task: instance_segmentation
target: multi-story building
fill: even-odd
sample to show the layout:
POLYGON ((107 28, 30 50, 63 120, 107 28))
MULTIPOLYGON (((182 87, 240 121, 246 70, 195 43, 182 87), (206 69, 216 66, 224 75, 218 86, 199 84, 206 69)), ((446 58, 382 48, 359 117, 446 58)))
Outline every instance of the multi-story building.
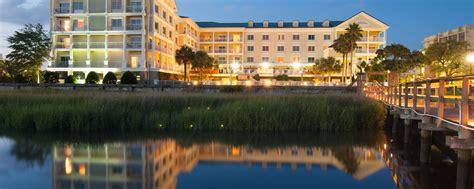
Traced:
MULTIPOLYGON (((376 50, 386 45, 386 33, 388 26, 365 12, 361 12, 344 21, 315 21, 271 22, 267 21, 259 22, 250 21, 246 23, 194 22, 190 17, 178 16, 175 0, 51 0, 51 31, 53 43, 53 60, 49 65, 48 70, 72 74, 84 78, 87 73, 93 71, 103 74, 110 72, 120 73, 126 71, 136 72, 146 79, 154 80, 163 79, 176 79, 178 75, 182 75, 183 67, 178 65, 174 58, 175 51, 180 47, 185 45, 197 50, 206 51, 219 62, 219 72, 212 76, 217 80, 229 80, 233 74, 245 79, 257 74, 264 78, 272 78, 279 75, 287 75, 291 77, 299 77, 312 78, 316 76, 310 68, 318 58, 333 56, 341 60, 341 55, 335 52, 330 46, 337 37, 344 33, 347 26, 352 23, 358 23, 363 30, 363 39, 357 43, 358 47, 355 53, 354 63, 371 60, 375 55, 376 50)), ((355 65, 348 67, 350 73, 355 73, 355 65)))
POLYGON ((474 25, 472 24, 468 24, 457 28, 453 29, 430 36, 425 38, 423 42, 423 46, 424 48, 428 48, 432 44, 445 42, 450 40, 459 41, 465 41, 469 44, 470 44, 471 48, 474 48, 474 25))

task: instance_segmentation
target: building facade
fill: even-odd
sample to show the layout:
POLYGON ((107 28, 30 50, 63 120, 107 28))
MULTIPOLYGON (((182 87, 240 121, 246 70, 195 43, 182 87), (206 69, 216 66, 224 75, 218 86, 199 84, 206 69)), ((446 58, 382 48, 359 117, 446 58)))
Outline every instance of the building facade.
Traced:
POLYGON ((364 61, 369 62, 375 55, 376 50, 385 47, 388 25, 364 12, 359 13, 344 21, 315 21, 271 22, 270 21, 238 23, 194 22, 190 17, 178 16, 175 0, 51 0, 51 33, 53 44, 52 56, 54 60, 49 63, 47 70, 61 72, 65 75, 75 75, 79 80, 84 79, 89 72, 94 71, 104 75, 108 72, 121 73, 127 71, 137 72, 146 81, 177 79, 183 72, 183 66, 178 65, 174 58, 175 51, 185 45, 197 50, 204 50, 216 59, 219 65, 219 71, 212 72, 212 80, 228 80, 234 76, 243 80, 250 79, 257 74, 261 77, 271 79, 279 75, 312 79, 318 76, 312 72, 311 68, 317 58, 332 56, 341 61, 342 56, 334 51, 330 46, 337 37, 344 33, 347 26, 352 23, 358 23, 363 30, 363 36, 354 55, 354 64, 348 67, 349 73, 355 74, 356 64, 364 61))
POLYGON ((472 24, 468 24, 457 28, 453 29, 430 36, 425 38, 423 42, 423 46, 425 49, 432 45, 432 44, 445 42, 450 40, 459 41, 465 41, 469 44, 470 44, 471 48, 474 48, 474 25, 472 24))

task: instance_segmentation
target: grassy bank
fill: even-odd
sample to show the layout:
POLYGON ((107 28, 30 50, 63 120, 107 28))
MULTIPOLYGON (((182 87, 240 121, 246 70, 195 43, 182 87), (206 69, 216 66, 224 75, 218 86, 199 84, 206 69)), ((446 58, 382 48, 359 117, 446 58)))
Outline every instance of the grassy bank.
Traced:
POLYGON ((100 131, 150 129, 169 130, 258 131, 345 131, 377 129, 382 127, 385 117, 385 111, 382 105, 370 99, 351 95, 304 95, 234 94, 185 94, 172 93, 168 94, 148 93, 88 92, 23 91, 14 91, 10 92, 0 92, 0 128, 5 129, 20 129, 40 131, 100 131))

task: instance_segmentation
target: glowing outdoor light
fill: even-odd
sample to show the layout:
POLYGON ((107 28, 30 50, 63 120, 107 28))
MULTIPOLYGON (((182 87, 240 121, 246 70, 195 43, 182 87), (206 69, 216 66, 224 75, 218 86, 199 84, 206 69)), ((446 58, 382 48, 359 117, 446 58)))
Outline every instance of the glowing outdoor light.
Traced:
POLYGON ((469 54, 469 56, 468 54, 466 58, 467 62, 472 63, 474 63, 474 54, 469 54))
POLYGON ((231 68, 234 70, 238 69, 240 67, 238 63, 235 62, 231 64, 231 68))
POLYGON ((301 66, 301 64, 297 62, 293 63, 293 68, 295 69, 299 69, 301 66))
POLYGON ((271 81, 267 81, 269 80, 265 81, 264 85, 267 86, 267 87, 272 85, 271 81))
POLYGON ((264 69, 268 69, 270 66, 268 62, 263 62, 262 65, 263 70, 264 69))
POLYGON ((252 82, 250 81, 246 81, 246 86, 252 86, 252 82))
POLYGON ((386 151, 387 148, 387 144, 384 144, 384 148, 386 151))
POLYGON ((194 85, 198 85, 198 81, 194 81, 193 84, 194 85))
POLYGON ((70 158, 68 157, 66 157, 65 162, 65 171, 66 175, 70 175, 72 172, 72 163, 70 158))

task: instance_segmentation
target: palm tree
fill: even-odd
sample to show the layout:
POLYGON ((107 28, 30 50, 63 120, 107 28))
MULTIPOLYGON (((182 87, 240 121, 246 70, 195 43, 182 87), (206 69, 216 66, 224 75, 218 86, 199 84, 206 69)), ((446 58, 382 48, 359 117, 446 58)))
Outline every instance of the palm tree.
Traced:
POLYGON ((329 57, 327 58, 323 58, 316 60, 313 70, 318 73, 327 74, 328 74, 329 83, 331 80, 332 73, 341 72, 342 67, 340 63, 336 61, 337 60, 333 57, 329 57))
POLYGON ((331 47, 334 48, 335 51, 342 54, 343 58, 343 73, 342 71, 343 78, 343 82, 345 82, 347 69, 347 59, 348 55, 351 51, 351 47, 352 45, 349 40, 349 38, 347 34, 343 34, 336 39, 331 47))
MULTIPOLYGON (((357 46, 357 41, 360 41, 363 36, 362 31, 362 30, 358 24, 356 23, 352 23, 345 29, 347 33, 346 34, 348 41, 350 45, 351 55, 351 62, 350 60, 351 65, 353 65, 353 61, 354 51, 356 50, 357 46)), ((352 72, 352 68, 351 66, 351 70, 352 72)))
POLYGON ((175 58, 178 64, 180 65, 184 65, 184 80, 185 82, 188 76, 188 72, 187 68, 189 64, 191 64, 194 58, 195 54, 192 49, 186 46, 184 46, 177 50, 176 53, 175 58))
POLYGON ((192 67, 193 69, 197 69, 199 72, 199 76, 201 82, 202 80, 203 70, 206 69, 212 68, 214 67, 215 59, 209 56, 207 52, 203 51, 198 51, 197 53, 196 51, 194 58, 192 62, 192 67))

